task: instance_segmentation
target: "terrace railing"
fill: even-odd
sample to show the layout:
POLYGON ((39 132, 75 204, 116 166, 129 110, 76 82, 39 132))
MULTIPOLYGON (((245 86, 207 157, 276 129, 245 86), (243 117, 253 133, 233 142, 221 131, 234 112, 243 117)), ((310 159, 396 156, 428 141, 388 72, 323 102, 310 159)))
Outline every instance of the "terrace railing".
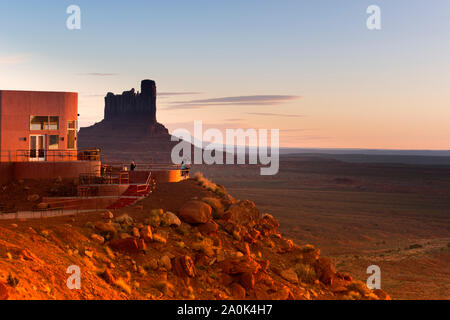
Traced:
POLYGON ((51 162, 68 161, 84 160, 85 161, 100 161, 100 149, 92 149, 77 151, 79 150, 53 149, 42 150, 44 149, 37 150, 20 149, 18 150, 0 150, 0 162, 23 162, 36 161, 40 159, 43 161, 51 162))

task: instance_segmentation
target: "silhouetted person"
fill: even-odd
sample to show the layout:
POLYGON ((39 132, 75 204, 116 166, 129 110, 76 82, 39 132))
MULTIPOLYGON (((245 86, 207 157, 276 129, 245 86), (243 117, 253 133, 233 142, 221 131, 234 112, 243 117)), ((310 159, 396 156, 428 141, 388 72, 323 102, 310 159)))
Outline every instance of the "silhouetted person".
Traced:
POLYGON ((135 167, 136 169, 136 165, 134 161, 134 160, 133 160, 130 165, 130 171, 134 171, 135 167))
POLYGON ((189 165, 184 163, 184 161, 182 161, 181 168, 181 173, 183 177, 189 175, 189 169, 190 169, 189 165))

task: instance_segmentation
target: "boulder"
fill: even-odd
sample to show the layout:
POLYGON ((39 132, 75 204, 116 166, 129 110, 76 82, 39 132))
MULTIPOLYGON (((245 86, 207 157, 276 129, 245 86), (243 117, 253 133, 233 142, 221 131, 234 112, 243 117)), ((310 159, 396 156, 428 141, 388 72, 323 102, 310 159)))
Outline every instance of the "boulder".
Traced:
POLYGON ((192 249, 202 252, 205 255, 209 257, 213 257, 215 254, 212 244, 206 241, 200 241, 202 242, 197 242, 192 244, 192 249))
POLYGON ((234 275, 242 273, 246 273, 250 272, 251 273, 256 274, 261 268, 260 264, 251 258, 252 257, 244 256, 240 258, 229 258, 219 263, 219 265, 224 273, 231 274, 229 275, 234 275))
POLYGON ((94 233, 95 234, 92 234, 90 238, 94 241, 100 244, 103 244, 105 241, 104 237, 103 237, 99 235, 94 233))
POLYGON ((190 256, 185 255, 182 255, 175 257, 173 261, 173 270, 176 275, 180 277, 194 277, 195 275, 195 267, 194 262, 190 256))
POLYGON ((121 224, 132 225, 134 221, 133 218, 126 214, 122 214, 122 215, 116 218, 115 220, 116 222, 121 224))
POLYGON ((133 227, 132 230, 132 232, 131 232, 134 237, 138 238, 140 237, 140 233, 138 228, 137 227, 133 227))
POLYGON ((160 243, 166 244, 167 240, 163 235, 156 233, 154 234, 153 235, 153 241, 160 243))
POLYGON ((221 219, 224 213, 224 207, 221 200, 216 198, 210 197, 207 197, 202 199, 202 201, 206 203, 212 207, 212 212, 214 219, 221 219))
POLYGON ((159 290, 165 295, 171 297, 174 295, 175 291, 175 289, 173 285, 166 280, 164 280, 156 283, 155 282, 155 287, 159 290))
POLYGON ((245 299, 246 293, 246 291, 244 287, 237 283, 233 283, 231 286, 231 291, 234 299, 238 300, 242 300, 245 299))
POLYGON ((165 255, 160 259, 159 264, 160 266, 164 268, 168 271, 172 270, 172 266, 171 259, 166 255, 165 255))
POLYGON ((113 272, 109 269, 106 269, 101 275, 101 276, 107 283, 112 285, 113 284, 117 281, 116 280, 112 273, 113 272))
POLYGON ((287 270, 283 270, 280 272, 280 276, 286 280, 294 284, 298 284, 298 276, 296 272, 292 269, 285 269, 287 270))
POLYGON ((139 248, 137 240, 134 238, 127 238, 125 239, 114 239, 110 241, 110 247, 115 250, 130 254, 135 254, 139 253, 139 248))
POLYGON ((223 218, 227 220, 231 220, 240 225, 247 226, 251 226, 255 225, 258 220, 259 220, 260 216, 259 210, 258 210, 253 202, 248 200, 242 200, 233 205, 224 213, 223 218))
POLYGON ((198 230, 202 233, 208 235, 215 234, 218 230, 218 225, 215 221, 211 220, 210 220, 204 224, 202 224, 198 226, 198 230))
POLYGON ((191 224, 200 224, 208 222, 212 216, 212 210, 211 206, 202 201, 196 200, 191 200, 187 202, 180 208, 179 213, 180 218, 184 221, 191 224))
POLYGON ((245 289, 245 290, 249 291, 255 288, 255 275, 251 272, 245 272, 239 275, 239 282, 245 289))
POLYGON ((103 218, 106 219, 112 219, 114 218, 114 214, 110 211, 107 211, 103 213, 103 218))
POLYGON ((140 237, 146 242, 151 242, 153 240, 153 236, 152 231, 150 226, 144 226, 140 231, 140 237))
POLYGON ((333 285, 333 282, 336 276, 336 272, 331 259, 326 257, 322 257, 315 261, 315 262, 313 266, 317 276, 320 282, 321 282, 328 285, 333 285))
POLYGON ((173 213, 168 211, 164 213, 167 219, 167 222, 169 226, 177 226, 177 227, 181 225, 181 220, 173 213))
POLYGON ((263 216, 258 222, 258 226, 257 227, 263 236, 269 236, 269 235, 278 233, 279 224, 277 220, 271 215, 266 213, 263 216))
POLYGON ((374 289, 372 292, 381 300, 391 300, 391 297, 384 291, 380 289, 374 289))
POLYGON ((115 227, 110 223, 106 223, 102 221, 98 221, 94 223, 94 225, 95 229, 99 230, 101 233, 110 234, 111 236, 115 236, 117 233, 117 231, 115 227))
POLYGON ((140 251, 144 251, 144 253, 147 249, 147 246, 145 241, 142 239, 137 239, 137 241, 138 247, 140 251))

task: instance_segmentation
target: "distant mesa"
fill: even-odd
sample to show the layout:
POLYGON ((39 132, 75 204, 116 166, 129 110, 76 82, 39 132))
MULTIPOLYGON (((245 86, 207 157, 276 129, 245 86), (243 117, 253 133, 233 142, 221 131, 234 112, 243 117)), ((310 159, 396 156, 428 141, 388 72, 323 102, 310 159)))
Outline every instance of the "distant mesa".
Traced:
POLYGON ((78 148, 83 149, 94 147, 100 147, 102 150, 103 159, 107 161, 122 161, 127 162, 133 160, 138 161, 149 162, 150 160, 158 162, 168 162, 170 159, 170 153, 173 146, 176 142, 171 141, 171 137, 167 129, 161 124, 157 122, 156 115, 157 108, 156 101, 157 94, 155 81, 151 80, 143 80, 141 83, 141 92, 135 92, 134 88, 129 91, 125 91, 121 94, 107 93, 105 100, 104 119, 100 122, 88 127, 81 128, 78 134, 78 148))
POLYGON ((129 91, 125 91, 120 96, 110 92, 106 95, 105 100, 104 120, 113 120, 119 118, 123 119, 123 117, 134 117, 136 116, 143 117, 152 124, 156 124, 156 83, 152 80, 143 80, 141 83, 141 93, 136 93, 134 88, 129 91))

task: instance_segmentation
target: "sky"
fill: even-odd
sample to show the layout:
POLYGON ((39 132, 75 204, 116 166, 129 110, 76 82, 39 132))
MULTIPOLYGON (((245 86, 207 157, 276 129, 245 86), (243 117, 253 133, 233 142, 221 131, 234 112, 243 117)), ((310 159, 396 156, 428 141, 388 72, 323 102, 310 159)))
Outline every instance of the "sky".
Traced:
POLYGON ((10 1, 0 0, 0 90, 74 91, 79 93, 79 126, 86 126, 102 120, 106 92, 120 93, 131 88, 138 90, 142 79, 156 80, 159 95, 157 117, 170 131, 180 128, 192 128, 193 120, 202 120, 206 128, 280 129, 280 147, 313 148, 357 148, 450 150, 450 0, 318 0, 176 1, 137 1, 70 0, 10 1), (74 4, 81 8, 81 30, 70 30, 66 27, 67 7, 74 4), (378 5, 381 11, 381 30, 369 30, 365 24, 369 16, 366 11, 369 5, 378 5))

